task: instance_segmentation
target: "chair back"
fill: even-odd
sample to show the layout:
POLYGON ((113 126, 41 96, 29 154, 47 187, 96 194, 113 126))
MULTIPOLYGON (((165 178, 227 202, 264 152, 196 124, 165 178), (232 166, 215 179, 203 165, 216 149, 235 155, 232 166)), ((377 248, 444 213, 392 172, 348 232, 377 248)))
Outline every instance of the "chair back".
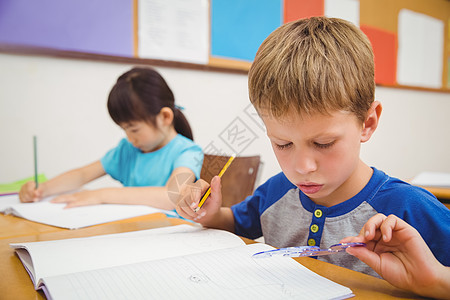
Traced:
MULTIPOLYGON (((222 186, 222 194, 223 206, 229 207, 244 200, 245 198, 253 193, 261 161, 260 160, 260 156, 247 156, 245 157, 236 157, 227 170, 222 176, 221 180, 222 186)), ((201 172, 201 178, 209 183, 213 177, 219 173, 228 160, 230 156, 224 156, 208 154, 205 154, 201 172)))

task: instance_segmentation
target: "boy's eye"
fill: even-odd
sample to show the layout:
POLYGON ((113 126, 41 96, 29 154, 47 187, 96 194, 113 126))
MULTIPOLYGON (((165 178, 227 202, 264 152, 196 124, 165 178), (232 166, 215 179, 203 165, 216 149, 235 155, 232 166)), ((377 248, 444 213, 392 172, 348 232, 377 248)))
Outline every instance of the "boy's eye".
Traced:
POLYGON ((281 145, 277 144, 275 144, 276 148, 280 150, 283 150, 288 148, 292 146, 292 142, 285 144, 281 145))
POLYGON ((329 143, 323 144, 315 142, 314 144, 317 148, 324 149, 330 148, 330 147, 334 145, 335 142, 334 141, 329 143))

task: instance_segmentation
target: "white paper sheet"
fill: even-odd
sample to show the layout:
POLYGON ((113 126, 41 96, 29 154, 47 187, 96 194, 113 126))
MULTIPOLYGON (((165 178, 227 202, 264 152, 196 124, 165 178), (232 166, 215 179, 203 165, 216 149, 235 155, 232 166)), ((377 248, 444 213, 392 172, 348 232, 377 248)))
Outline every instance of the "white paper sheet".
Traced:
POLYGON ((206 0, 138 0, 138 54, 140 58, 148 58, 175 61, 203 64, 207 64, 209 57, 209 2, 206 0))
POLYGON ((438 172, 422 172, 412 179, 411 183, 415 185, 425 186, 436 187, 450 188, 450 173, 438 172))
POLYGON ((181 225, 168 227, 115 234, 51 241, 11 244, 12 248, 28 250, 26 252, 22 251, 18 254, 22 262, 31 260, 26 257, 28 252, 33 263, 34 277, 37 285, 38 279, 57 275, 98 269, 177 256, 238 246, 245 244, 242 239, 235 235, 225 231, 210 229, 204 229, 188 225, 181 225))
POLYGON ((262 243, 197 254, 116 267, 44 279, 45 285, 54 299, 196 299, 343 299, 353 295, 350 289, 335 283, 314 273, 290 258, 252 259, 251 254, 273 248, 262 243))
POLYGON ((397 84, 413 86, 435 88, 441 88, 442 84, 444 37, 444 24, 441 20, 419 13, 407 9, 403 9, 399 12, 398 21, 398 48, 397 71, 397 84))
POLYGON ((20 202, 20 201, 17 194, 13 194, 15 195, 8 195, 0 196, 0 212, 4 212, 6 209, 7 208, 13 205, 19 204, 20 202))
POLYGON ((15 215, 22 218, 41 223, 54 226, 71 229, 75 229, 119 220, 154 213, 163 213, 173 216, 178 216, 174 212, 141 205, 130 205, 108 204, 85 206, 65 209, 66 204, 62 203, 50 203, 51 197, 35 203, 21 203, 17 195, 0 196, 0 212, 15 215))
POLYGON ((325 0, 324 5, 324 15, 328 17, 340 18, 351 22, 359 28, 360 5, 359 0, 325 0))

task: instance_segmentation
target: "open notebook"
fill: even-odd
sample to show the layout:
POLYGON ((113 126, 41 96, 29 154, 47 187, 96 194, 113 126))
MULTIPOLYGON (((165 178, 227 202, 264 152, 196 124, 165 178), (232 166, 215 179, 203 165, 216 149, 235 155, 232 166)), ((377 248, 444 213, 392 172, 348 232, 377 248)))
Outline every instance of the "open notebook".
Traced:
POLYGON ((48 299, 215 299, 343 299, 353 296, 351 290, 316 274, 290 258, 276 257, 269 259, 255 259, 251 257, 254 253, 274 248, 264 244, 255 244, 247 245, 237 236, 229 232, 186 225, 83 238, 38 242, 10 244, 14 249, 28 271, 36 289, 42 289, 48 299))
POLYGON ((17 195, 0 196, 0 212, 13 215, 36 222, 63 228, 75 229, 104 223, 154 213, 164 213, 169 216, 178 216, 175 212, 164 210, 142 205, 130 205, 106 204, 78 207, 67 209, 63 208, 67 205, 63 203, 50 203, 51 198, 47 198, 35 203, 21 203, 17 195))

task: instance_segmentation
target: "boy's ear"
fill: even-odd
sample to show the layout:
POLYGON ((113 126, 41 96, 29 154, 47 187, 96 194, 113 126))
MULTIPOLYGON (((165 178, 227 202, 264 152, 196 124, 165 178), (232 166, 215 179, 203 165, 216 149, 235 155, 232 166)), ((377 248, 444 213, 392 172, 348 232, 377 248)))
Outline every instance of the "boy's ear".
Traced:
POLYGON ((366 119, 363 124, 363 128, 361 134, 361 142, 367 142, 375 131, 378 125, 382 110, 382 106, 380 102, 378 101, 374 101, 369 109, 366 119))
POLYGON ((174 118, 174 114, 172 110, 168 107, 163 107, 160 111, 157 117, 157 122, 158 126, 167 126, 172 124, 174 118))

